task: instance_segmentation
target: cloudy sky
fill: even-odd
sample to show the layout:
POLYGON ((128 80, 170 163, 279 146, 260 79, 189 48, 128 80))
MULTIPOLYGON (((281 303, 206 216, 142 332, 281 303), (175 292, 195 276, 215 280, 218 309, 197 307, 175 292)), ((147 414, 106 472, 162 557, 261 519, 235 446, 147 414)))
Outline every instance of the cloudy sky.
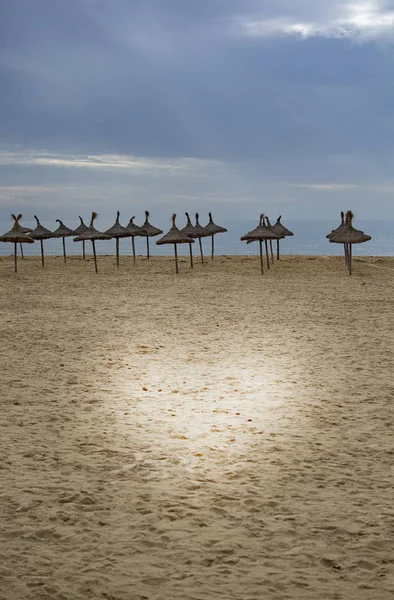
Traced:
POLYGON ((327 219, 342 209, 352 208, 360 219, 384 217, 394 219, 394 1, 288 0, 101 0, 1 0, 0 9, 0 220, 7 219, 10 212, 21 211, 28 219, 33 213, 67 219, 95 209, 107 219, 119 208, 125 219, 148 208, 160 219, 185 210, 212 211, 217 218, 255 218, 259 212, 286 215, 287 219, 327 219))

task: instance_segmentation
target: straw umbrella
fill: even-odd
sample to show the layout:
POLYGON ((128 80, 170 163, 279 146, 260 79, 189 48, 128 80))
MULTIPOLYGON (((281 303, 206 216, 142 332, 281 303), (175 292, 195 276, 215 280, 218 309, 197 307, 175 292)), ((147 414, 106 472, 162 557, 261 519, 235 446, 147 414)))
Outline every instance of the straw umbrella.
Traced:
POLYGON ((149 260, 150 256, 149 239, 150 237, 154 237, 164 232, 161 229, 157 228, 149 223, 149 211, 145 211, 145 214, 146 218, 142 228, 144 231, 143 236, 146 237, 147 249, 147 257, 149 260))
POLYGON ((97 231, 94 226, 94 221, 97 216, 97 212, 92 212, 92 216, 90 224, 87 230, 75 238, 73 242, 91 240, 92 244, 94 258, 95 270, 98 274, 97 259, 96 255, 95 242, 98 240, 108 240, 112 238, 105 233, 97 231))
MULTIPOLYGON (((293 232, 286 228, 281 222, 281 216, 279 216, 275 224, 272 226, 272 230, 276 233, 281 234, 282 238, 295 235, 293 233, 293 232)), ((277 239, 277 260, 280 260, 280 249, 279 245, 280 239, 277 239)))
POLYGON ((145 231, 142 227, 135 224, 134 223, 135 216, 133 216, 130 220, 128 225, 125 228, 129 233, 132 240, 132 244, 133 260, 134 264, 136 262, 135 241, 135 237, 139 236, 141 237, 145 237, 145 231))
POLYGON ((40 240, 41 253, 42 267, 46 266, 45 265, 44 254, 44 249, 43 240, 53 238, 54 234, 48 229, 42 226, 37 216, 33 215, 37 222, 37 226, 34 230, 29 233, 29 236, 36 240, 40 240))
POLYGON ((227 229, 216 224, 213 221, 211 212, 209 212, 209 222, 205 227, 206 232, 207 230, 209 237, 210 235, 212 239, 211 256, 212 261, 214 258, 214 236, 218 233, 223 233, 228 231, 227 229))
POLYGON ((176 226, 175 222, 176 218, 176 214, 172 214, 172 226, 168 233, 167 233, 155 243, 158 245, 173 244, 175 257, 176 271, 177 275, 179 272, 178 265, 177 244, 190 243, 194 243, 194 240, 184 233, 181 232, 176 226))
MULTIPOLYGON (((328 234, 326 236, 329 240, 333 234, 338 233, 346 229, 345 219, 345 215, 344 211, 341 211, 341 223, 337 228, 333 230, 328 234)), ((344 246, 344 250, 345 262, 347 266, 348 264, 348 246, 345 242, 344 246)))
MULTIPOLYGON (((192 237, 192 233, 194 232, 195 228, 192 223, 188 212, 185 212, 186 218, 187 218, 187 222, 186 226, 181 229, 180 231, 190 237, 192 237)), ((193 269, 193 256, 192 247, 192 243, 190 240, 189 244, 190 262, 191 269, 192 267, 193 269)))
MULTIPOLYGON (((83 233, 88 230, 88 228, 86 224, 84 222, 81 216, 79 216, 80 221, 80 225, 74 230, 74 234, 79 235, 83 233)), ((84 261, 86 259, 85 248, 85 241, 83 241, 83 257, 84 261)))
POLYGON ((264 268, 263 251, 262 242, 264 238, 263 223, 263 215, 261 213, 258 226, 253 230, 252 230, 240 238, 242 242, 243 241, 247 241, 247 243, 254 241, 259 241, 260 259, 261 269, 261 273, 264 274, 264 268))
MULTIPOLYGON (((269 239, 270 244, 271 262, 274 263, 274 256, 273 251, 272 238, 269 239)), ((274 231, 272 227, 268 217, 266 216, 265 215, 265 219, 267 223, 267 228, 272 231, 274 231)), ((277 239, 277 244, 279 244, 279 239, 277 239)), ((283 234, 281 237, 284 238, 283 234)))
POLYGON ((68 262, 67 261, 66 248, 65 241, 65 237, 69 237, 75 235, 75 231, 67 227, 61 220, 57 219, 56 220, 59 224, 59 225, 58 229, 53 232, 53 237, 59 238, 62 237, 63 251, 64 263, 68 262))
POLYGON ((14 221, 12 229, 6 233, 0 236, 0 242, 9 242, 14 244, 14 268, 15 274, 17 271, 17 245, 18 243, 22 246, 23 243, 34 243, 34 239, 33 239, 25 233, 23 232, 23 228, 19 225, 19 221, 22 217, 22 213, 17 216, 13 214, 11 215, 14 221))
MULTIPOLYGON (((325 236, 329 239, 331 238, 332 234, 342 232, 340 231, 346 230, 345 215, 345 214, 342 210, 341 213, 341 223, 337 228, 333 230, 328 234, 325 236)), ((344 251, 345 261, 346 265, 348 265, 349 255, 349 248, 347 243, 344 243, 344 251)), ((358 231, 362 231, 360 230, 355 230, 358 231)), ((365 232, 360 232, 363 233, 365 232)))
POLYGON ((194 239, 198 239, 199 240, 199 244, 201 260, 202 264, 204 264, 204 259, 202 243, 201 239, 204 237, 207 237, 211 235, 208 231, 207 233, 206 227, 201 226, 199 222, 199 213, 195 213, 195 219, 196 221, 195 225, 189 235, 194 239))
POLYGON ((106 231, 105 233, 111 237, 109 238, 115 238, 116 242, 116 262, 118 268, 119 266, 119 239, 125 237, 130 237, 131 233, 124 228, 119 222, 120 213, 118 210, 116 220, 113 226, 106 231))
POLYGON ((277 239, 275 240, 281 239, 282 236, 278 234, 271 228, 266 225, 265 220, 265 216, 261 214, 261 221, 258 227, 259 236, 258 238, 251 236, 247 241, 248 244, 253 242, 260 238, 264 240, 266 252, 267 268, 270 269, 270 265, 268 245, 268 240, 277 239))
MULTIPOLYGON (((32 228, 26 227, 19 225, 19 229, 21 233, 29 234, 32 230, 32 228)), ((21 242, 20 245, 21 259, 24 260, 23 244, 21 242)))
POLYGON ((338 227, 336 231, 333 231, 328 239, 332 243, 340 243, 348 246, 347 264, 350 276, 352 273, 352 245, 358 243, 363 243, 372 239, 371 236, 367 235, 363 232, 354 228, 352 225, 353 214, 350 210, 346 212, 345 223, 344 227, 338 227))

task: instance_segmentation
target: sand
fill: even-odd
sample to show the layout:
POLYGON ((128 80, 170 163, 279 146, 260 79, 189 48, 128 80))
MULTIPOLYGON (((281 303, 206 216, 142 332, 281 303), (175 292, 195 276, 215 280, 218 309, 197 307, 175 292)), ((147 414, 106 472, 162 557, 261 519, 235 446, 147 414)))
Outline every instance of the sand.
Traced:
POLYGON ((114 258, 99 257, 100 273, 95 275, 92 262, 72 257, 65 268, 61 258, 49 257, 44 271, 38 257, 21 261, 17 277, 12 271, 12 257, 0 259, 1 298, 0 537, 0 600, 231 600, 324 600, 392 600, 394 596, 393 408, 394 392, 394 258, 356 258, 353 277, 348 276, 341 258, 286 257, 262 278, 257 257, 220 257, 191 273, 184 257, 177 278, 171 258, 140 259, 135 267, 127 256, 117 272, 114 258))

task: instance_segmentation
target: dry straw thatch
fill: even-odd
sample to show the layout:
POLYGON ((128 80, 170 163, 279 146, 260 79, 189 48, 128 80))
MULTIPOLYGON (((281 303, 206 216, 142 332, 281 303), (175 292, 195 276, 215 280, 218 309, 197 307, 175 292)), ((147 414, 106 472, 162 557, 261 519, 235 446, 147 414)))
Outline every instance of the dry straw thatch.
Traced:
POLYGON ((214 223, 211 212, 209 212, 209 221, 207 225, 206 224, 205 229, 207 232, 208 236, 211 236, 211 258, 213 261, 214 257, 214 238, 216 234, 220 233, 224 233, 228 231, 227 229, 214 223))
POLYGON ((149 237, 154 237, 164 232, 160 229, 154 226, 149 223, 149 215, 150 215, 149 211, 145 211, 145 221, 142 227, 144 231, 144 237, 146 237, 147 251, 147 256, 148 260, 150 257, 149 237))
MULTIPOLYGON (((80 225, 74 230, 75 235, 77 235, 77 236, 83 233, 87 230, 88 230, 88 227, 84 222, 81 216, 79 216, 80 221, 80 225)), ((86 259, 85 246, 85 241, 83 241, 83 257, 84 261, 86 259)))
POLYGON ((190 244, 194 242, 194 239, 184 233, 177 228, 176 223, 176 214, 172 214, 172 226, 168 233, 167 233, 160 239, 156 243, 157 245, 172 244, 174 245, 174 253, 175 257, 176 273, 179 274, 178 261, 177 248, 177 244, 189 243, 190 244))
POLYGON ((53 233, 53 237, 58 238, 62 238, 64 263, 65 262, 66 264, 67 258, 66 252, 65 237, 69 237, 75 235, 75 231, 72 230, 65 225, 60 219, 56 219, 56 223, 57 221, 59 223, 59 227, 53 233))
POLYGON ((46 266, 45 265, 44 250, 43 240, 49 239, 54 237, 53 233, 48 229, 42 226, 37 216, 35 214, 34 217, 36 219, 37 225, 35 229, 28 234, 35 240, 40 240, 41 253, 41 257, 42 267, 46 266))
POLYGON ((135 216, 133 216, 132 218, 131 216, 129 223, 125 228, 129 233, 132 240, 132 245, 133 261, 135 264, 136 260, 135 241, 135 237, 144 237, 146 236, 145 231, 142 227, 135 224, 134 223, 135 216))
POLYGON ((18 216, 11 214, 12 218, 14 222, 12 229, 4 234, 0 236, 0 242, 8 242, 14 244, 14 268, 15 274, 17 271, 17 245, 25 243, 34 243, 34 240, 23 231, 23 230, 27 228, 22 228, 19 224, 20 219, 22 218, 22 214, 18 214, 18 216))
MULTIPOLYGON (((277 219, 276 223, 272 226, 272 230, 282 236, 282 238, 292 236, 294 235, 293 232, 286 228, 281 222, 281 217, 280 215, 277 219)), ((277 239, 277 260, 280 260, 280 241, 281 240, 277 239)))
MULTIPOLYGON (((340 225, 336 230, 332 231, 328 238, 331 243, 336 243, 343 244, 348 247, 347 254, 347 264, 350 276, 352 273, 352 245, 366 242, 372 240, 371 236, 367 235, 363 231, 355 229, 352 224, 354 216, 352 211, 348 210, 346 213, 344 226, 340 225)), ((345 251, 345 257, 346 255, 346 249, 345 251)))
POLYGON ((108 240, 112 238, 105 233, 98 231, 94 226, 94 222, 97 217, 98 216, 96 212, 92 212, 92 215, 90 224, 86 231, 85 231, 75 238, 74 237, 74 242, 85 241, 91 241, 93 250, 95 269, 96 273, 98 273, 97 258, 96 253, 95 242, 98 240, 108 240))
POLYGON ((105 233, 111 238, 115 238, 116 244, 116 264, 119 268, 119 239, 126 237, 131 237, 131 233, 119 223, 120 213, 118 210, 117 212, 116 220, 113 226, 108 229, 105 233))

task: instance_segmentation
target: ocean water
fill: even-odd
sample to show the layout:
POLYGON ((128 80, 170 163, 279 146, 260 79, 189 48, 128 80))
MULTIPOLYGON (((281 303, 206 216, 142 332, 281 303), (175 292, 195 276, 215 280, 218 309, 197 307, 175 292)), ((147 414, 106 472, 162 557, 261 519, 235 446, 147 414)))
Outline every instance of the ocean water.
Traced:
MULTIPOLYGON (((284 219, 283 224, 294 232, 294 236, 281 241, 281 254, 304 255, 340 255, 344 252, 342 245, 330 243, 325 235, 340 224, 335 219, 331 222, 319 221, 295 221, 291 222, 284 219)), ((394 221, 356 221, 353 226, 372 236, 372 240, 363 244, 353 245, 353 254, 363 256, 394 256, 394 221)), ((220 224, 228 229, 228 233, 215 235, 215 254, 220 255, 248 255, 258 253, 258 243, 248 244, 240 241, 240 237, 255 227, 257 223, 251 220, 237 221, 226 221, 221 220, 220 224)), ((50 239, 44 241, 45 253, 49 255, 62 255, 62 239, 50 239)), ((156 246, 156 241, 159 237, 150 239, 151 255, 168 255, 173 253, 173 248, 168 246, 156 246)), ((96 249, 99 254, 115 254, 115 240, 96 242, 96 249)), ((67 253, 71 255, 82 254, 82 243, 73 242, 73 238, 66 238, 67 253)), ((40 255, 40 245, 38 241, 33 244, 24 244, 24 251, 26 255, 40 255)), ((120 241, 120 248, 121 254, 131 254, 131 241, 129 237, 120 241)), ((137 254, 144 255, 146 251, 146 242, 144 238, 135 238, 137 254)), ((11 255, 13 251, 13 244, 0 243, 0 255, 11 255)), ((209 254, 211 246, 211 238, 203 240, 204 252, 209 254)), ((4 232, 10 230, 10 222, 2 221, 0 231, 4 232)), ((188 245, 178 246, 180 255, 188 254, 188 245)), ((54 229, 53 223, 41 221, 45 227, 54 229)), ((86 246, 87 253, 91 254, 91 244, 87 241, 86 246)), ((198 241, 194 245, 194 254, 199 252, 198 241)), ((169 228, 167 224, 161 226, 165 231, 169 228)), ((24 222, 25 227, 30 224, 24 222)))

